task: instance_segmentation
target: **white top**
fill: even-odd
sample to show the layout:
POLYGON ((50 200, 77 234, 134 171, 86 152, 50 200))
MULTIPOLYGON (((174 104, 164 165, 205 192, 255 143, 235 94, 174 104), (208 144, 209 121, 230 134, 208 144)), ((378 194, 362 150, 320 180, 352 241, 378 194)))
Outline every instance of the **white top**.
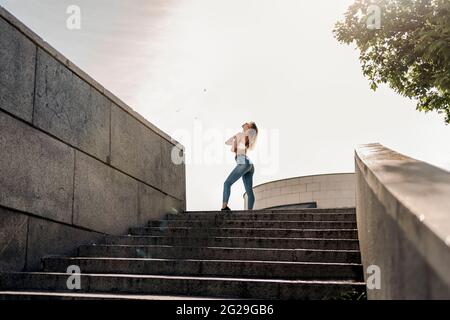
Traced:
MULTIPOLYGON (((238 133, 229 139, 225 142, 228 145, 233 145, 236 139, 236 147, 237 145, 236 153, 237 155, 241 154, 245 155, 246 151, 245 142, 245 137, 244 133, 240 132, 238 133)), ((233 151, 233 146, 232 149, 233 151)))
POLYGON ((248 162, 246 163, 251 163, 250 159, 246 156, 245 138, 245 134, 243 132, 239 132, 225 142, 228 145, 232 145, 232 149, 231 150, 236 153, 236 159, 239 163, 243 163, 248 162), (236 141, 236 146, 237 146, 236 150, 233 150, 233 146, 235 139, 236 141))

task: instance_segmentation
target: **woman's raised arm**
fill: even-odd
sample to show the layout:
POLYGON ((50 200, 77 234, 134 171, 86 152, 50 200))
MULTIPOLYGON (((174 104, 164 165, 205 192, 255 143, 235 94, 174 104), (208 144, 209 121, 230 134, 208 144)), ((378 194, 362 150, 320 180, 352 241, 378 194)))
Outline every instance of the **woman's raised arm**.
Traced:
POLYGON ((227 145, 232 145, 234 141, 239 134, 238 132, 237 134, 236 134, 230 138, 224 143, 227 145))

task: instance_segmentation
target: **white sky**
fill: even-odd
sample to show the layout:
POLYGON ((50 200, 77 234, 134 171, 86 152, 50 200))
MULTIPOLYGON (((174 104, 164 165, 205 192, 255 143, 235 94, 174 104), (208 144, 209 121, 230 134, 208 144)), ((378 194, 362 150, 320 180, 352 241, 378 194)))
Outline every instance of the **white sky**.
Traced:
MULTIPOLYGON (((48 42, 155 125, 184 144, 191 159, 187 166, 187 205, 190 210, 220 208, 223 182, 233 166, 233 156, 223 144, 223 140, 239 129, 242 122, 254 120, 262 132, 253 157, 256 168, 254 184, 289 177, 325 173, 354 171, 353 149, 359 144, 379 142, 390 148, 450 170, 450 127, 444 125, 442 115, 417 113, 414 102, 402 97, 385 86, 374 93, 362 75, 357 53, 352 47, 341 45, 333 38, 332 28, 353 0, 106 0, 0 0, 0 4, 10 11, 48 42), (66 29, 66 9, 71 3, 81 7, 81 30, 66 29)), ((233 210, 243 208, 243 184, 239 180, 233 187, 230 206, 233 210)))

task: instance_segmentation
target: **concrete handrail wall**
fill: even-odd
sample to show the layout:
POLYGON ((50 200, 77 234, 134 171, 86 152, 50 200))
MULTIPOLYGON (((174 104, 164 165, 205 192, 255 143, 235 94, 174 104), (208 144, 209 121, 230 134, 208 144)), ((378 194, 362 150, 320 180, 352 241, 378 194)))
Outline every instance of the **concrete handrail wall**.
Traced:
POLYGON ((363 265, 366 270, 371 264, 380 267, 381 285, 379 289, 368 289, 368 299, 450 299, 450 173, 423 162, 408 157, 377 144, 368 144, 357 148, 355 154, 356 180, 356 206, 358 231, 363 265))
POLYGON ((40 257, 47 254, 67 253, 81 243, 93 241, 105 234, 125 234, 129 227, 143 225, 150 219, 157 219, 170 210, 185 210, 185 164, 175 165, 171 159, 172 153, 183 155, 184 147, 140 116, 124 103, 90 77, 25 26, 0 6, 0 270, 30 270, 38 267, 40 257))
MULTIPOLYGON (((336 173, 334 174, 325 174, 295 177, 291 178, 267 182, 254 187, 255 202, 254 209, 262 209, 295 204, 315 202, 318 208, 355 207, 355 180, 354 173, 336 173)), ((245 208, 247 208, 247 195, 244 193, 245 208)))

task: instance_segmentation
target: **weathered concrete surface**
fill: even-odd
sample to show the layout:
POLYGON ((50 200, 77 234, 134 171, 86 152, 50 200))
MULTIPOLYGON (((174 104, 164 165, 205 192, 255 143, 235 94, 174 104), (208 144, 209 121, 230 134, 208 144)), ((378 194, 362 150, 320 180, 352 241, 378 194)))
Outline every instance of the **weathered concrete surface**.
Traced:
POLYGON ((200 259, 175 260, 171 259, 136 258, 120 259, 109 258, 59 257, 48 257, 43 260, 43 271, 50 272, 66 272, 68 266, 77 265, 86 273, 129 274, 135 274, 146 275, 151 274, 166 275, 205 276, 228 277, 241 277, 259 279, 263 278, 270 279, 303 279, 326 280, 340 279, 353 280, 363 280, 361 264, 332 263, 261 261, 224 260, 220 261, 200 259))
POLYGON ((344 250, 359 250, 359 243, 357 239, 313 239, 291 238, 261 238, 253 237, 247 238, 225 237, 184 237, 140 236, 112 236, 105 238, 105 243, 111 245, 148 245, 187 246, 220 247, 241 247, 264 248, 294 249, 298 248, 309 249, 344 250))
POLYGON ((176 212, 183 208, 182 201, 173 197, 169 195, 166 195, 159 191, 142 183, 139 183, 138 192, 139 192, 138 199, 138 212, 137 225, 144 225, 150 220, 157 219, 166 215, 167 214, 176 212))
POLYGON ((0 272, 11 271, 38 270, 40 267, 41 258, 49 254, 68 254, 75 253, 77 247, 81 244, 87 245, 99 240, 105 236, 103 234, 84 230, 54 221, 30 216, 26 214, 2 208, 0 208, 0 272))
POLYGON ((269 221, 235 220, 224 220, 220 221, 208 220, 161 220, 159 221, 150 221, 148 225, 151 227, 157 227, 164 223, 165 227, 179 227, 202 228, 211 228, 218 225, 222 228, 261 228, 284 229, 318 229, 316 230, 325 229, 356 229, 356 222, 348 221, 269 221))
POLYGON ((175 259, 195 259, 218 260, 236 260, 259 261, 282 261, 313 262, 356 263, 361 263, 360 258, 360 254, 358 250, 334 250, 300 249, 240 248, 203 247, 175 246, 128 246, 98 245, 94 245, 80 246, 78 255, 82 257, 140 258, 175 259))
MULTIPOLYGON (((162 162, 163 151, 178 143, 134 111, 38 36, 0 6, 0 205, 8 209, 18 210, 23 217, 43 218, 42 224, 49 223, 43 230, 39 241, 37 232, 25 236, 35 236, 32 241, 41 242, 30 248, 28 265, 36 266, 37 257, 44 254, 63 253, 90 234, 82 229, 118 234, 126 232, 129 227, 146 224, 148 219, 160 219, 164 214, 185 208, 185 182, 184 171, 162 162), (116 152, 115 165, 111 165, 111 144, 116 152), (65 231, 73 241, 61 240, 65 231), (115 122, 111 125, 112 107, 115 111, 115 122), (116 125, 114 138, 111 133, 111 127, 116 125), (51 241, 61 242, 61 247, 51 241), (78 231, 84 236, 75 236, 78 231), (75 153, 78 160, 75 166, 75 153), (167 172, 168 178, 162 178, 167 172)), ((6 215, 0 215, 0 234, 10 239, 9 246, 3 246, 1 268, 21 270, 25 264, 21 249, 22 230, 17 230, 17 239, 11 235, 15 220, 6 215), (17 257, 9 254, 13 247, 17 249, 17 257)))
POLYGON ((163 206, 163 212, 164 214, 177 212, 179 213, 183 213, 186 208, 186 202, 184 199, 182 200, 172 197, 174 196, 167 195, 164 197, 163 206))
POLYGON ((224 299, 205 297, 200 297, 168 295, 160 295, 122 294, 81 293, 73 292, 58 293, 38 291, 23 291, 19 292, 11 291, 0 291, 0 300, 13 300, 18 301, 43 300, 47 301, 52 300, 64 301, 69 300, 77 300, 75 301, 86 300, 94 301, 103 300, 114 301, 121 300, 119 301, 136 300, 142 301, 177 300, 222 300, 224 299))
POLYGON ((25 266, 27 239, 28 216, 6 209, 0 208, 0 271, 12 271, 23 270, 25 266))
MULTIPOLYGON (((293 280, 269 280, 249 279, 245 281, 241 278, 194 277, 174 276, 142 275, 138 276, 134 275, 96 274, 98 275, 81 274, 81 292, 108 292, 146 295, 148 294, 196 296, 262 299, 311 299, 316 300, 339 298, 343 294, 354 291, 360 293, 364 291, 364 283, 358 282, 341 280, 337 281, 293 280)), ((68 291, 66 283, 67 279, 67 273, 17 273, 13 274, 0 274, 0 286, 5 290, 13 289, 18 290, 52 290, 60 292, 68 291)))
POLYGON ((95 88, 111 101, 147 127, 156 134, 174 145, 180 144, 174 139, 144 118, 121 100, 115 95, 104 87, 89 75, 74 64, 62 54, 59 52, 30 29, 15 17, 4 8, 0 6, 0 17, 11 24, 14 28, 29 39, 40 48, 48 53, 75 74, 84 80, 91 86, 95 88))
POLYGON ((161 188, 161 181, 163 173, 161 165, 161 148, 162 138, 156 135, 142 124, 122 110, 116 106, 113 106, 111 117, 112 128, 111 137, 111 164, 118 168, 156 188, 161 188))
POLYGON ((256 210, 251 213, 247 211, 233 211, 233 215, 225 215, 216 211, 190 211, 185 214, 173 214, 169 215, 168 219, 173 220, 214 220, 218 222, 229 220, 262 221, 271 221, 275 220, 280 221, 340 221, 355 221, 356 217, 354 208, 318 209, 316 209, 281 210, 272 209, 268 210, 256 210))
POLYGON ((130 226, 137 225, 138 207, 138 182, 132 178, 80 152, 76 152, 74 204, 74 212, 73 221, 74 225, 82 226, 94 230, 112 234, 124 234, 130 226))
POLYGON ((74 163, 74 150, 68 146, 23 123, 0 111, 0 205, 24 211, 59 221, 71 223, 72 217, 73 177, 74 163))
POLYGON ((41 49, 39 48, 37 58, 36 87, 36 96, 33 121, 36 126, 52 134, 90 154, 106 162, 109 155, 110 121, 111 102, 94 88, 76 75, 66 67, 41 49))
MULTIPOLYGON (((193 296, 198 295, 213 297, 279 299, 333 299, 361 297, 365 290, 361 265, 357 248, 357 240, 335 240, 333 234, 326 234, 324 239, 292 239, 283 237, 277 238, 215 238, 214 234, 207 234, 200 238, 188 236, 176 237, 170 230, 162 228, 162 237, 108 236, 98 244, 81 246, 75 257, 44 257, 42 272, 0 274, 0 289, 9 291, 8 298, 11 294, 37 290, 43 293, 66 291, 67 267, 75 264, 82 269, 81 288, 78 292, 103 293, 136 293, 144 295, 153 293, 193 296)), ((298 212, 295 222, 306 222, 309 217, 298 212)), ((237 217, 230 213, 230 218, 236 222, 241 221, 242 213, 237 217)), ((325 209, 315 209, 312 214, 321 215, 325 209)), ((214 228, 221 228, 221 221, 217 218, 214 228)), ((346 222, 345 217, 339 216, 338 222, 346 222)), ((195 219, 202 222, 202 215, 197 215, 195 219)), ((276 218, 275 214, 264 217, 268 219, 276 218)), ((216 211, 209 214, 216 216, 221 213, 216 211)), ((251 218, 255 214, 245 213, 251 218)), ((266 229, 256 227, 254 231, 266 229)))
POLYGON ((321 239, 325 238, 340 239, 357 239, 357 230, 355 229, 299 229, 291 229, 287 228, 283 229, 277 228, 232 228, 220 227, 202 228, 180 227, 167 227, 163 228, 159 227, 137 227, 130 230, 131 235, 144 236, 158 236, 167 235, 181 237, 198 237, 202 236, 231 237, 240 237, 279 238, 310 238, 321 239))
POLYGON ((27 261, 26 270, 32 271, 39 270, 41 266, 41 258, 49 254, 55 255, 62 254, 72 254, 76 252, 77 247, 81 244, 91 244, 105 236, 103 234, 84 230, 74 227, 38 218, 30 217, 27 250, 27 261))
POLYGON ((159 216, 161 217, 164 209, 163 207, 163 203, 165 195, 159 191, 149 186, 139 182, 138 189, 138 208, 137 225, 145 225, 146 221, 152 220, 159 216))
POLYGON ((164 173, 162 176, 162 190, 170 194, 179 199, 185 201, 186 197, 185 190, 186 192, 185 183, 186 185, 185 176, 185 166, 184 162, 180 164, 175 164, 172 158, 172 153, 176 154, 175 159, 177 162, 179 159, 184 157, 184 151, 181 151, 179 147, 174 146, 166 141, 162 141, 161 146, 161 167, 164 173))
POLYGON ((28 122, 32 121, 35 72, 36 46, 22 34, 0 17, 0 108, 6 110, 28 122))
POLYGON ((368 290, 368 299, 450 299, 450 173, 432 166, 397 153, 378 144, 360 146, 356 151, 357 197, 357 222, 361 249, 362 261, 365 268, 371 265, 379 265, 381 272, 381 289, 368 290))

